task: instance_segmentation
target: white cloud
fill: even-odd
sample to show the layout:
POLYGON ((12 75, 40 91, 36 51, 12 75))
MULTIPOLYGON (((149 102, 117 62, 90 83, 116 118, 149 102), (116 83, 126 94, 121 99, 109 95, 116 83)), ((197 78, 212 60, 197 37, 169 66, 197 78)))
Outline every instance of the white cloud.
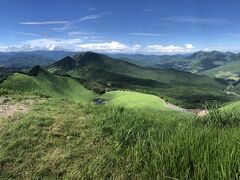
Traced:
POLYGON ((163 34, 149 33, 141 33, 137 32, 139 33, 130 33, 131 35, 140 36, 166 36, 163 34))
POLYGON ((85 21, 87 21, 94 20, 106 15, 113 13, 114 12, 103 12, 105 13, 96 14, 92 14, 85 16, 82 17, 78 19, 70 21, 67 21, 67 22, 62 25, 64 26, 59 27, 49 28, 56 31, 64 31, 68 30, 77 29, 76 26, 76 24, 81 23, 85 21))
POLYGON ((147 12, 154 11, 154 8, 152 7, 148 7, 144 9, 143 8, 143 12, 147 12))
POLYGON ((54 50, 60 50, 83 51, 93 51, 103 53, 128 53, 132 54, 136 53, 147 54, 167 54, 188 53, 193 52, 196 48, 191 44, 186 44, 182 46, 167 45, 167 46, 157 44, 155 45, 151 45, 143 46, 139 44, 128 45, 117 41, 111 41, 107 42, 102 40, 99 43, 97 37, 84 37, 80 38, 70 38, 66 39, 62 38, 53 38, 45 39, 47 38, 42 38, 26 41, 16 45, 10 46, 3 46, 5 45, 0 46, 0 51, 8 51, 6 52, 15 51, 24 51, 47 50, 51 51, 54 50))
POLYGON ((0 44, 0 52, 5 52, 8 47, 9 46, 1 46, 0 44))
POLYGON ((164 54, 164 53, 168 54, 181 53, 188 53, 193 51, 194 50, 194 46, 191 44, 185 44, 185 46, 181 47, 182 46, 166 45, 168 46, 158 45, 150 45, 146 47, 146 51, 149 53, 164 54))
POLYGON ((103 16, 108 15, 114 13, 111 11, 107 12, 106 12, 98 14, 93 14, 82 17, 77 20, 77 21, 81 21, 92 20, 97 19, 103 16))
POLYGON ((185 47, 188 49, 194 49, 194 46, 191 44, 185 44, 185 47))
POLYGON ((97 9, 94 7, 92 7, 87 10, 89 11, 93 11, 97 9))
POLYGON ((18 24, 29 25, 44 25, 59 24, 66 24, 70 22, 68 21, 27 21, 25 22, 21 22, 18 24))
POLYGON ((76 29, 75 23, 74 22, 71 22, 67 23, 60 27, 48 28, 55 31, 61 31, 59 32, 63 31, 76 29))
POLYGON ((137 44, 132 47, 132 48, 136 50, 140 49, 142 46, 138 44, 137 44))
POLYGON ((23 44, 27 44, 31 46, 32 47, 34 47, 42 49, 52 50, 57 48, 58 49, 62 49, 67 48, 69 49, 74 48, 75 45, 83 42, 82 39, 77 38, 71 39, 70 39, 53 38, 49 39, 38 39, 27 41, 23 44))
POLYGON ((96 19, 102 16, 100 15, 102 14, 96 14, 92 15, 88 15, 83 17, 78 20, 82 21, 91 20, 96 19))
POLYGON ((176 22, 194 23, 205 23, 209 24, 213 23, 217 24, 215 23, 227 23, 229 22, 223 19, 206 18, 188 17, 174 16, 173 16, 171 17, 169 17, 161 18, 161 20, 176 22))
POLYGON ((76 31, 71 31, 73 32, 68 32, 68 35, 72 36, 79 35, 87 35, 92 34, 92 32, 88 32, 76 31))
POLYGON ((29 33, 23 32, 16 32, 17 34, 29 36, 38 37, 42 37, 38 34, 29 33))
POLYGON ((76 50, 85 51, 91 50, 93 51, 110 52, 121 52, 125 51, 129 49, 129 46, 126 45, 118 42, 116 41, 111 41, 113 42, 99 43, 94 43, 82 44, 78 45, 76 50))
POLYGON ((73 39, 69 39, 53 38, 49 39, 41 38, 40 39, 36 39, 27 41, 25 41, 19 44, 6 47, 0 49, 0 51, 5 51, 9 52, 14 51, 18 52, 19 51, 27 51, 44 50, 50 50, 48 51, 57 50, 73 50, 76 46, 77 45, 82 43, 83 42, 82 39, 77 38, 73 39))

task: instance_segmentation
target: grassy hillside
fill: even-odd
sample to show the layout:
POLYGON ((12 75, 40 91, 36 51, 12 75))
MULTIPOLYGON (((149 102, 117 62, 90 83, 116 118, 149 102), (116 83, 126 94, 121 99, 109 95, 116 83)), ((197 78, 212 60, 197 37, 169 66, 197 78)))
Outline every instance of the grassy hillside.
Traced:
MULTIPOLYGON (((24 115, 18 115, 5 119, 0 118, 0 125, 1 129, 0 134, 0 179, 240 179, 239 143, 240 131, 237 125, 220 124, 212 120, 212 116, 195 119, 195 117, 175 116, 171 114, 153 114, 121 108, 102 106, 85 106, 64 100, 54 99, 49 99, 33 106, 30 112, 24 115)), ((230 118, 239 119, 239 114, 236 114, 230 118)), ((220 116, 216 115, 219 118, 225 118, 220 116)), ((231 120, 228 116, 226 120, 231 120)))
POLYGON ((223 107, 222 109, 225 111, 231 112, 231 111, 240 109, 240 102, 233 102, 235 103, 231 103, 223 107))
MULTIPOLYGON (((105 106, 97 106, 87 102, 99 96, 83 87, 76 78, 55 75, 37 66, 27 74, 15 73, 4 80, 0 86, 0 99, 5 106, 11 96, 13 100, 18 101, 18 108, 24 107, 20 103, 26 99, 25 103, 30 101, 32 106, 26 108, 23 112, 0 118, 0 179, 236 179, 240 178, 239 144, 240 130, 240 114, 239 110, 228 112, 213 108, 209 110, 209 115, 202 117, 198 117, 183 113, 178 113, 165 107, 165 102, 156 96, 133 92, 120 91, 108 92, 99 97, 108 101, 105 106), (1 93, 8 90, 12 92, 7 95, 1 93)), ((145 82, 153 88, 161 85, 167 89, 168 85, 157 81, 130 77, 133 87, 145 87, 145 82)), ((109 80, 116 83, 120 80, 122 86, 128 87, 129 76, 109 71, 109 80), (115 74, 111 80, 111 73, 115 74)), ((183 93, 187 97, 192 89, 186 86, 183 93)), ((94 78, 105 80, 105 76, 99 72, 99 76, 94 78)), ((113 83, 106 86, 110 89, 113 83)), ((170 87, 169 92, 175 93, 170 87)), ((199 89, 198 93, 205 93, 199 89)), ((175 90, 179 93, 178 86, 175 90)))
POLYGON ((140 109, 154 111, 172 111, 171 109, 166 107, 166 105, 165 101, 160 98, 156 96, 150 95, 145 94, 136 92, 124 91, 112 91, 114 92, 109 92, 102 95, 100 98, 106 100, 106 103, 111 105, 130 108, 136 109, 140 109))
POLYGON ((35 73, 30 75, 29 75, 18 73, 13 73, 15 74, 9 76, 0 86, 0 88, 18 91, 26 93, 26 92, 35 94, 39 94, 43 96, 57 97, 61 98, 65 98, 78 101, 83 101, 85 102, 93 98, 96 94, 89 90, 88 90, 81 85, 78 81, 72 78, 55 75, 48 72, 37 66, 29 73, 35 73))
POLYGON ((92 89, 95 88, 97 83, 100 88, 95 90, 102 92, 119 89, 128 89, 151 94, 159 96, 163 98, 179 104, 183 106, 199 106, 206 101, 219 100, 221 103, 229 100, 223 92, 226 84, 206 76, 201 76, 185 72, 175 70, 163 69, 158 69, 142 67, 120 60, 116 60, 104 55, 88 52, 79 54, 72 58, 69 57, 59 61, 48 68, 51 72, 62 74, 66 74, 83 79, 88 82, 88 87, 92 89))

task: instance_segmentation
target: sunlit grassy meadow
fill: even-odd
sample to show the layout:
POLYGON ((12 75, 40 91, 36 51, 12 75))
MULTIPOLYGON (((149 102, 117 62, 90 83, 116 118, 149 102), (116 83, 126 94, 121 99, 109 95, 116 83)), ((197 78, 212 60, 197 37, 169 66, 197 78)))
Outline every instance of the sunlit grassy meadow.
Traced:
POLYGON ((1 119, 0 124, 1 131, 0 138, 0 179, 43 179, 156 179, 240 179, 240 173, 240 138, 239 123, 234 124, 222 123, 227 122, 232 118, 239 122, 239 111, 229 117, 214 111, 208 116, 201 118, 184 114, 173 114, 169 112, 161 113, 154 113, 107 105, 99 106, 92 104, 85 105, 69 101, 52 98, 48 98, 32 107, 30 111, 24 115, 19 114, 9 118, 1 119), (216 121, 216 117, 229 118, 224 121, 216 121))

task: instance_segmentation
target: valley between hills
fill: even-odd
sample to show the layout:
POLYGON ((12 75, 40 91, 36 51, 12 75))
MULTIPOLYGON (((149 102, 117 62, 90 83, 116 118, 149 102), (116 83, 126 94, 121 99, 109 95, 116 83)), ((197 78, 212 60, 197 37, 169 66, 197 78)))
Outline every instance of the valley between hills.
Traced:
MULTIPOLYGON (((214 52, 200 52, 189 55, 159 56, 131 55, 117 54, 113 55, 88 52, 74 54, 70 52, 57 52, 55 56, 47 56, 42 52, 37 52, 37 55, 28 57, 22 67, 16 61, 16 53, 11 61, 3 61, 0 73, 0 179, 134 179, 150 179, 154 177, 161 179, 223 179, 240 179, 240 173, 240 140, 240 110, 240 88, 238 68, 231 68, 238 64, 238 54, 214 52), (149 61, 142 60, 149 57, 149 61), (42 63, 39 66, 39 58, 42 63), (164 62, 166 58, 168 63, 164 62)), ((29 55, 20 54, 22 59, 29 55)))

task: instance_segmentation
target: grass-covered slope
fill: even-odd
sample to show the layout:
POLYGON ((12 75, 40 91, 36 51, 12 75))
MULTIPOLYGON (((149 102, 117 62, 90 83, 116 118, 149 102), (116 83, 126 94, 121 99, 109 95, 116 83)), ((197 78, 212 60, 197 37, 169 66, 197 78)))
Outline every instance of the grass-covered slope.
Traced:
POLYGON ((103 92, 107 90, 124 89, 128 89, 156 95, 169 100, 184 106, 198 106, 206 101, 213 100, 226 101, 230 100, 223 93, 226 84, 222 82, 206 76, 201 76, 185 72, 177 71, 177 70, 150 68, 142 67, 123 61, 114 59, 104 55, 89 52, 76 55, 74 58, 65 58, 59 61, 48 68, 50 71, 61 74, 67 74, 78 78, 85 79, 88 83, 88 87, 92 89, 97 87, 96 82, 99 85, 98 92, 103 92), (88 82, 92 82, 93 86, 88 82))
POLYGON ((240 101, 238 102, 231 103, 223 107, 222 110, 230 112, 235 110, 239 110, 240 108, 240 101))
POLYGON ((15 73, 11 75, 5 80, 0 84, 0 88, 18 91, 26 93, 31 93, 38 94, 46 96, 56 97, 61 98, 65 98, 78 101, 88 101, 94 97, 95 93, 85 88, 76 80, 70 77, 65 77, 52 74, 43 69, 38 66, 36 66, 31 70, 29 75, 25 74, 17 73, 15 73))
POLYGON ((100 96, 100 98, 106 100, 106 103, 111 105, 125 107, 135 109, 155 111, 172 111, 171 109, 167 107, 165 101, 158 97, 153 95, 149 95, 141 93, 136 92, 124 91, 113 91, 111 92, 105 93, 104 95, 100 96))
MULTIPOLYGON (((71 102, 56 99, 52 99, 33 106, 31 111, 25 115, 14 116, 10 119, 0 119, 0 179, 240 179, 239 141, 240 133, 239 126, 228 126, 228 124, 222 127, 212 122, 211 117, 205 117, 204 122, 208 123, 202 124, 202 119, 187 119, 180 116, 152 114, 121 108, 116 108, 105 106, 84 106, 71 102)), ((236 115, 231 117, 239 120, 239 114, 235 114, 236 115)))

